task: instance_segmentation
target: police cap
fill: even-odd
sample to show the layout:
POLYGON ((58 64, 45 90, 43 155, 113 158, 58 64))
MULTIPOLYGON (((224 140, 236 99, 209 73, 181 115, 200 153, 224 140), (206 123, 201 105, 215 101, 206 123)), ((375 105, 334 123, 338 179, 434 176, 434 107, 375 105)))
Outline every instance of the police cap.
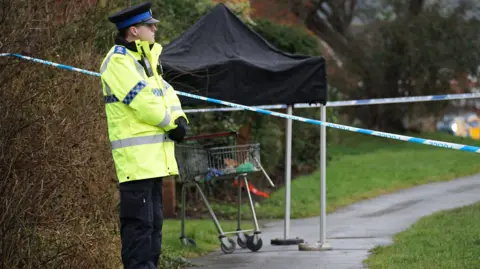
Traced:
POLYGON ((140 4, 129 7, 114 14, 108 17, 109 21, 115 24, 118 29, 122 29, 139 23, 154 24, 160 22, 152 17, 151 2, 145 2, 140 4))

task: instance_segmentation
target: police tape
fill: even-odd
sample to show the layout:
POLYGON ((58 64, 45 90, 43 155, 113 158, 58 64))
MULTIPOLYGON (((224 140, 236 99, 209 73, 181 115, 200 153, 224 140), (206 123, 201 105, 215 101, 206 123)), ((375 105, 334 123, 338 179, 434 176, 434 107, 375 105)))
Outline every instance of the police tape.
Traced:
MULTIPOLYGON (((198 113, 217 112, 221 112, 236 111, 245 110, 241 108, 223 107, 221 108, 213 108, 193 109, 185 109, 184 112, 187 113, 198 113)), ((286 109, 288 105, 264 105, 260 106, 252 106, 252 107, 260 109, 286 109)), ((294 106, 297 107, 297 105, 294 106)))
MULTIPOLYGON (((417 102, 436 101, 480 98, 480 93, 468 93, 464 94, 454 94, 440 95, 418 96, 407 97, 385 98, 371 99, 338 101, 328 102, 324 105, 327 107, 336 107, 349 106, 366 105, 383 104, 402 103, 417 102)), ((237 111, 243 109, 235 108, 205 108, 203 109, 188 109, 184 111, 187 113, 195 113, 218 112, 237 111)), ((254 106, 255 108, 266 109, 286 109, 287 105, 283 104, 274 105, 254 106)), ((312 108, 319 107, 322 105, 318 104, 299 103, 294 105, 295 108, 312 108)))
POLYGON ((209 102, 233 107, 264 114, 295 120, 316 125, 324 125, 328 127, 348 131, 392 139, 434 146, 438 147, 471 152, 480 153, 480 147, 471 146, 426 139, 401 135, 359 128, 315 120, 302 117, 285 114, 267 110, 246 106, 220 100, 177 91, 177 94, 184 96, 209 102))
MULTIPOLYGON (((36 62, 44 64, 49 65, 68 70, 87 74, 89 75, 100 76, 100 74, 95 72, 90 71, 77 68, 65 65, 52 62, 35 58, 27 56, 20 55, 20 54, 11 53, 5 56, 14 56, 19 58, 36 62)), ((5 55, 0 55, 0 56, 4 56, 5 55)))
MULTIPOLYGON (((452 149, 476 153, 480 153, 480 147, 459 144, 433 140, 407 136, 383 132, 376 131, 349 126, 320 121, 276 112, 238 104, 211 98, 183 92, 175 91, 178 95, 213 103, 251 111, 267 115, 275 116, 321 126, 322 125, 332 128, 348 131, 391 139, 404 141, 414 143, 428 145, 443 148, 452 149)), ((68 70, 87 74, 89 75, 100 76, 100 73, 85 70, 61 64, 51 62, 17 54, 9 54, 9 55, 36 62, 68 70)))
POLYGON ((327 106, 332 107, 346 106, 367 105, 377 104, 400 103, 416 102, 435 101, 448 100, 463 99, 467 99, 480 98, 480 93, 468 93, 464 94, 455 94, 439 95, 419 96, 405 97, 389 98, 367 99, 361 100, 339 101, 331 102, 327 103, 327 106))
MULTIPOLYGON (((469 99, 480 98, 480 93, 469 93, 465 94, 454 94, 440 95, 418 96, 407 97, 385 98, 371 99, 351 100, 327 102, 325 106, 329 107, 351 106, 360 105, 371 105, 376 104, 399 103, 431 101, 451 100, 460 99, 469 99)), ((99 74, 97 73, 68 66, 47 61, 17 54, 9 53, 2 53, 0 56, 14 56, 20 58, 58 67, 73 71, 75 71, 98 76, 99 74)), ((227 108, 216 108, 194 109, 187 109, 183 112, 190 113, 199 113, 221 111, 233 111, 244 110, 241 108, 229 107, 227 108)), ((286 109, 288 105, 281 104, 279 105, 252 106, 255 108, 262 109, 286 109)), ((294 107, 301 108, 320 107, 320 104, 315 104, 301 103, 299 104, 295 104, 294 107)))

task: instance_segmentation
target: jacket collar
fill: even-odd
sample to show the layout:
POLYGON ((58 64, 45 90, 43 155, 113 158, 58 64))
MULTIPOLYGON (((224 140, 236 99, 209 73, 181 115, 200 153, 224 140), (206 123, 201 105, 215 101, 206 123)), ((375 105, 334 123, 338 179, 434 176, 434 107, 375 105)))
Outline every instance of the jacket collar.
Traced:
MULTIPOLYGON (((120 45, 125 47, 130 50, 136 52, 138 52, 137 48, 136 43, 135 41, 129 42, 121 36, 117 35, 115 39, 115 43, 116 45, 120 45)), ((149 46, 151 50, 153 48, 154 44, 151 44, 149 46)))

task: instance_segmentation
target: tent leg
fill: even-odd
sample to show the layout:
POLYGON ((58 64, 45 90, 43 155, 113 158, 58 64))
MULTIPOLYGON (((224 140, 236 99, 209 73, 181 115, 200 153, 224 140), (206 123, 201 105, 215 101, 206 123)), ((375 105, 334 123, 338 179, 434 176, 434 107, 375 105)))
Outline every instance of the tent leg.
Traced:
MULTIPOLYGON (((291 162, 292 140, 292 119, 286 119, 286 143, 285 166, 285 207, 284 230, 284 238, 282 239, 278 238, 270 240, 272 245, 296 245, 303 242, 305 240, 298 238, 289 238, 290 234, 290 212, 291 190, 291 162)), ((293 106, 288 104, 287 111, 288 115, 293 115, 293 106)))
MULTIPOLYGON (((326 235, 326 128, 324 124, 320 128, 320 192, 320 240, 312 245, 307 244, 309 243, 299 244, 299 250, 320 251, 327 250, 331 250, 332 248, 329 242, 327 242, 326 235)), ((321 121, 326 123, 326 108, 323 104, 321 107, 321 121)))

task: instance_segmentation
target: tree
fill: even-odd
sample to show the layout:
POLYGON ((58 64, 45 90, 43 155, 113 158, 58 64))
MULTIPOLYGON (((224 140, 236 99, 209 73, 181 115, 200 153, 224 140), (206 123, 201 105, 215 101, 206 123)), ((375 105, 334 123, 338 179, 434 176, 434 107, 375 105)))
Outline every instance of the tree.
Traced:
MULTIPOLYGON (((475 75, 480 57, 478 6, 471 1, 460 1, 453 5, 443 1, 413 0, 408 1, 392 0, 375 1, 339 0, 320 0, 314 1, 290 0, 293 11, 304 20, 306 26, 327 43, 343 61, 350 76, 356 78, 357 85, 337 85, 349 99, 378 98, 448 93, 449 89, 448 83, 456 73, 467 72, 475 75)), ((344 110, 357 117, 368 127, 391 131, 406 131, 404 121, 408 111, 406 105, 373 105, 344 110)), ((434 111, 444 104, 427 105, 423 104, 414 105, 425 113, 434 111)))

